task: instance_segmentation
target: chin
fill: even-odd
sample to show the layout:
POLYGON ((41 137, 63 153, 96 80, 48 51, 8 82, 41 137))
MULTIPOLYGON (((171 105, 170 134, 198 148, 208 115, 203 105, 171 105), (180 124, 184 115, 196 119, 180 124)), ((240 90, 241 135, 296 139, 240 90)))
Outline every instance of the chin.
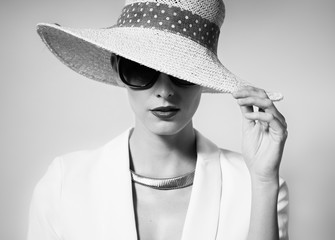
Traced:
POLYGON ((174 122, 164 121, 162 121, 158 123, 151 124, 147 127, 151 132, 157 135, 164 136, 170 136, 175 135, 181 132, 189 125, 187 123, 183 124, 174 122))

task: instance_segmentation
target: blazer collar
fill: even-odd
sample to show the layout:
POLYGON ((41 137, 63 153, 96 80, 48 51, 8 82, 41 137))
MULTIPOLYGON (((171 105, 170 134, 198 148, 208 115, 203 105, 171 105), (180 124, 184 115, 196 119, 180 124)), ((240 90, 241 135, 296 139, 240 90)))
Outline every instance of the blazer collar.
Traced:
MULTIPOLYGON (((131 129, 128 130, 108 144, 103 149, 98 168, 100 175, 95 183, 97 191, 95 198, 99 221, 99 232, 102 240, 113 239, 118 239, 137 240, 137 234, 132 196, 132 184, 129 169, 129 160, 128 141, 131 129)), ((216 238, 219 218, 221 194, 221 172, 219 150, 215 145, 196 131, 197 147, 197 159, 195 175, 190 201, 183 230, 182 240, 201 240, 206 239, 211 240, 216 238)))

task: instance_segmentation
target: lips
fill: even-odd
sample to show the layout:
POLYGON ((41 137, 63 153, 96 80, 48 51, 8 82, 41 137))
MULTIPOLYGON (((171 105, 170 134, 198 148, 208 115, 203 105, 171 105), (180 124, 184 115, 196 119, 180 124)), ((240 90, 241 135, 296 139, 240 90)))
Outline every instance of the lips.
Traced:
POLYGON ((168 106, 164 107, 159 107, 152 109, 151 110, 152 114, 157 117, 161 119, 170 119, 174 117, 180 110, 179 108, 172 106, 168 106))

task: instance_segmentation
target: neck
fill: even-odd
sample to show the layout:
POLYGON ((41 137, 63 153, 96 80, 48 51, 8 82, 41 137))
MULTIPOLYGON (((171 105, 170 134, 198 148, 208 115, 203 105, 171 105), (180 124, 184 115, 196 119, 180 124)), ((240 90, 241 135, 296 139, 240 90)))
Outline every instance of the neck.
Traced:
POLYGON ((131 165, 133 170, 137 173, 144 176, 156 178, 162 178, 178 176, 186 173, 191 172, 195 169, 196 157, 196 143, 195 134, 192 123, 191 121, 186 127, 177 133, 172 135, 158 135, 150 131, 146 128, 136 125, 133 131, 129 141, 131 157, 132 157, 131 165))

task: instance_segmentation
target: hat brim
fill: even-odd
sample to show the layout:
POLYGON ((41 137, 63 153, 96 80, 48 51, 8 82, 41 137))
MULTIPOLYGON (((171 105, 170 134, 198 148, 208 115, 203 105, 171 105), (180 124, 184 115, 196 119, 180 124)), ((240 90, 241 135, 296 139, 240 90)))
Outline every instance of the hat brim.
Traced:
MULTIPOLYGON (((117 74, 112 67, 110 60, 112 53, 119 55, 159 71, 199 85, 203 86, 203 92, 212 93, 233 93, 243 86, 251 84, 241 80, 227 69, 225 67, 214 53, 190 39, 176 34, 151 28, 120 27, 116 27, 101 29, 76 29, 63 27, 53 24, 37 24, 37 31, 44 42, 53 53, 66 65, 75 71, 91 79, 117 86, 124 87, 117 74)), ((275 93, 267 92, 270 99, 274 101, 282 100, 282 95, 279 93, 275 93)))

